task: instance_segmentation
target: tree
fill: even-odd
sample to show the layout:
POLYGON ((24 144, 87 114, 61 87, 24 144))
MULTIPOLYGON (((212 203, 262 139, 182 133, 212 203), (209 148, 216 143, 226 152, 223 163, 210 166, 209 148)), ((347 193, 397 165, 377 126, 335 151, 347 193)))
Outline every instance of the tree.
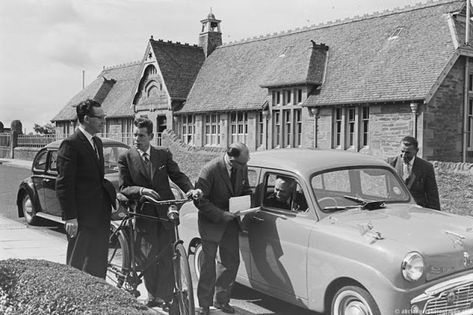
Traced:
POLYGON ((48 123, 43 126, 41 126, 35 123, 33 128, 36 133, 46 135, 51 134, 55 134, 55 126, 50 123, 48 123))

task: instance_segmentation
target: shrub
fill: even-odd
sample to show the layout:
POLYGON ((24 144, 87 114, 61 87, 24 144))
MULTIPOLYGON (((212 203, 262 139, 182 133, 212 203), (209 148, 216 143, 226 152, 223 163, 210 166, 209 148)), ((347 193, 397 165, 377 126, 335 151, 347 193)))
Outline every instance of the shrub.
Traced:
POLYGON ((24 260, 16 259, 0 260, 0 314, 12 315, 29 314, 119 314, 127 315, 132 314, 155 314, 129 294, 109 284, 105 281, 69 266, 44 260, 28 259, 24 260))

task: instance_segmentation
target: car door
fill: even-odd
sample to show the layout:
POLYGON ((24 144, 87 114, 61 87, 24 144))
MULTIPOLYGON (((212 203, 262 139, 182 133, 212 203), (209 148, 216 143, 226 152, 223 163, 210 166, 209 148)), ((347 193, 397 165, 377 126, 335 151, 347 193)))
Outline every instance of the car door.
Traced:
POLYGON ((48 154, 47 166, 43 180, 45 202, 47 207, 44 211, 46 213, 54 216, 61 217, 61 211, 55 188, 56 183, 56 179, 58 175, 57 164, 57 150, 50 150, 48 154))
POLYGON ((248 222, 248 240, 252 261, 251 277, 252 285, 262 289, 270 294, 298 304, 299 299, 307 299, 307 249, 309 237, 314 223, 307 209, 307 203, 304 209, 297 210, 291 203, 291 208, 287 209, 265 205, 265 199, 274 189, 274 183, 277 177, 282 175, 292 178, 297 184, 295 190, 299 189, 304 199, 304 192, 297 178, 288 174, 270 171, 263 174, 261 189, 259 189, 261 206, 261 211, 252 215, 248 222))
POLYGON ((33 162, 32 173, 32 177, 33 185, 35 189, 40 208, 39 210, 44 211, 47 207, 45 200, 45 192, 44 194, 45 189, 44 184, 45 184, 44 179, 45 174, 47 165, 47 158, 48 152, 45 148, 41 151, 37 153, 33 162))
MULTIPOLYGON (((238 273, 238 277, 246 282, 251 278, 251 256, 248 238, 248 227, 246 223, 248 215, 242 217, 242 227, 239 238, 240 252, 240 265, 238 273)), ((258 181, 260 170, 256 168, 248 168, 248 174, 249 184, 252 191, 252 195, 254 196, 256 188, 258 181)))

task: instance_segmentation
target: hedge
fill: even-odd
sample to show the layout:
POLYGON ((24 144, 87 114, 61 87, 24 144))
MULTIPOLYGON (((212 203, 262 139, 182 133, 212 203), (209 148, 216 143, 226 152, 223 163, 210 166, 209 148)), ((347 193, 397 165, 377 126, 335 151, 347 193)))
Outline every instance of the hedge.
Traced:
POLYGON ((69 266, 44 260, 28 259, 24 260, 16 259, 0 260, 0 314, 12 315, 45 314, 118 314, 128 315, 139 314, 154 314, 156 313, 140 303, 132 296, 126 292, 112 286, 105 281, 69 266))

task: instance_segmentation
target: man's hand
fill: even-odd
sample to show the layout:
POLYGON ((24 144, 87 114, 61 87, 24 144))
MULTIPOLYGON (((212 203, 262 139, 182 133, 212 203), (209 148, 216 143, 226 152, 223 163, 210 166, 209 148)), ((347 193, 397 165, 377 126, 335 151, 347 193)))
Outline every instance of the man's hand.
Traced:
POLYGON ((72 219, 66 220, 65 225, 65 229, 67 234, 72 238, 76 237, 77 236, 78 228, 78 222, 76 218, 74 219, 72 219))
POLYGON ((143 188, 141 194, 144 195, 149 196, 157 200, 161 200, 161 198, 159 194, 154 190, 147 188, 143 188))
POLYGON ((203 195, 203 193, 201 189, 190 189, 186 194, 186 196, 187 198, 192 197, 192 199, 197 200, 201 199, 203 195))
POLYGON ((234 214, 228 211, 224 211, 223 214, 223 220, 226 224, 227 223, 235 219, 236 217, 237 219, 237 215, 234 214))

